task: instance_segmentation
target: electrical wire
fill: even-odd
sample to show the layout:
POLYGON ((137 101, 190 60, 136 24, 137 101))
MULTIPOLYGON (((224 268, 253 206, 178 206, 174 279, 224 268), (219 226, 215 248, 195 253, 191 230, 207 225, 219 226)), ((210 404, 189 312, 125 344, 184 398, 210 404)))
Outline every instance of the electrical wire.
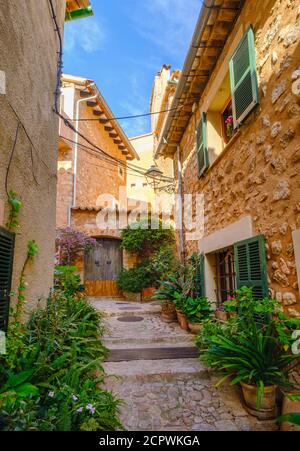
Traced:
MULTIPOLYGON (((63 54, 62 37, 59 25, 58 24, 52 0, 48 0, 50 6, 52 18, 55 26, 54 31, 58 34, 59 40, 58 62, 57 64, 58 68, 57 73, 57 80, 55 92, 54 111, 57 116, 63 121, 65 125, 84 140, 91 146, 95 149, 89 149, 94 151, 96 149, 102 154, 109 159, 115 161, 124 167, 129 168, 134 171, 145 176, 145 173, 141 172, 140 168, 137 170, 132 163, 132 165, 121 160, 111 155, 106 152, 101 148, 95 144, 88 138, 82 133, 74 127, 70 120, 69 120, 62 115, 59 110, 59 99, 60 95, 61 81, 63 62, 63 54)), ((173 181, 173 179, 168 177, 162 177, 162 180, 167 181, 173 181)), ((173 109, 174 110, 181 110, 186 104, 173 109)), ((117 120, 117 118, 111 118, 106 121, 113 120, 117 120)), ((99 121, 99 119, 87 119, 90 120, 95 120, 99 121)), ((146 113, 149 117, 152 113, 146 113)), ((185 101, 192 100, 187 98, 185 101)), ((155 112, 155 114, 159 114, 159 112, 155 112)))
MULTIPOLYGON (((124 168, 136 172, 134 173, 138 173, 144 177, 146 177, 154 179, 155 177, 146 174, 148 170, 148 169, 137 166, 117 159, 114 160, 111 158, 104 157, 103 154, 96 149, 90 147, 80 143, 75 143, 77 142, 69 138, 63 137, 65 136, 59 136, 63 139, 69 142, 74 144, 78 144, 78 146, 83 148, 84 150, 88 150, 92 152, 94 156, 95 155, 101 155, 101 157, 104 161, 109 162, 115 165, 116 166, 120 165, 124 168)), ((163 176, 160 180, 167 182, 173 182, 173 179, 169 177, 163 176)))
POLYGON ((9 160, 9 163, 6 171, 5 180, 5 188, 8 199, 9 198, 8 183, 8 178, 10 169, 14 154, 17 144, 19 133, 20 128, 21 126, 20 122, 18 122, 15 134, 14 142, 13 145, 9 160))
MULTIPOLYGON (((171 112, 179 109, 179 108, 183 108, 183 105, 178 108, 173 108, 159 111, 155 112, 151 112, 142 114, 127 116, 116 117, 108 118, 103 118, 102 120, 106 122, 109 122, 123 120, 139 118, 146 117, 163 113, 171 112)), ((73 122, 83 122, 94 121, 98 121, 101 119, 97 118, 80 118, 76 119, 69 119, 73 122)))

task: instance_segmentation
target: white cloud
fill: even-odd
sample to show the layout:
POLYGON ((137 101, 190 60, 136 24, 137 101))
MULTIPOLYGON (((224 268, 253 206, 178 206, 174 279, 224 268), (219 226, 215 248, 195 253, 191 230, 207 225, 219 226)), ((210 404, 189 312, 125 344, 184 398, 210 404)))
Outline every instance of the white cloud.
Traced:
POLYGON ((202 4, 202 0, 143 0, 142 5, 137 7, 131 17, 140 35, 154 44, 160 47, 168 53, 176 56, 184 54, 190 41, 202 4))
POLYGON ((102 25, 94 18, 89 18, 89 20, 80 20, 72 22, 66 24, 65 30, 64 45, 64 51, 69 54, 76 52, 79 48, 84 51, 88 53, 93 53, 98 51, 102 49, 104 44, 106 40, 106 33, 102 25))

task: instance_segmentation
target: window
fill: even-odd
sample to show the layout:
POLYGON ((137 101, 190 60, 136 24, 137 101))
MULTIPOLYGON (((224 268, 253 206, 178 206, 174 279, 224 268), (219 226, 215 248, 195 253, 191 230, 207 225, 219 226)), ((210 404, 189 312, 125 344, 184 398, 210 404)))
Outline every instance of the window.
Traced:
POLYGON ((135 188, 136 187, 136 183, 131 183, 131 188, 135 188))
POLYGON ((253 294, 256 299, 261 299, 268 296, 268 286, 267 269, 266 258, 265 241, 264 236, 258 236, 235 244, 234 248, 237 280, 237 288, 244 286, 253 287, 253 294))
POLYGON ((149 185, 147 183, 143 183, 143 187, 147 187, 149 185))
POLYGON ((237 128, 259 102, 259 95, 257 74, 256 65, 255 45, 254 34, 252 27, 250 27, 244 36, 230 62, 230 75, 232 99, 233 108, 234 128, 237 128))
POLYGON ((11 285, 13 262, 14 246, 15 240, 15 236, 4 229, 0 227, 0 331, 7 331, 9 311, 10 297, 11 285))
POLYGON ((216 264, 216 288, 217 302, 218 306, 219 306, 234 296, 236 288, 236 278, 234 256, 234 248, 232 247, 230 248, 219 252, 215 254, 216 264))
POLYGON ((233 137, 238 128, 259 102, 259 96, 256 63, 254 36, 253 30, 251 26, 245 34, 233 55, 230 61, 227 73, 220 85, 206 112, 202 114, 202 116, 197 128, 197 152, 198 172, 199 178, 203 175, 208 167, 216 160, 233 137))

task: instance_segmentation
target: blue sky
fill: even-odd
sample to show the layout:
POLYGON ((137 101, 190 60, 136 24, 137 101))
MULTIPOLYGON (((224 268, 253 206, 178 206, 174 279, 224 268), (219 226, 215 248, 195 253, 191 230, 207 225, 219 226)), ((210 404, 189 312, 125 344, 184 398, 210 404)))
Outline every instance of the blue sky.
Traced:
MULTIPOLYGON (((69 74, 86 77, 95 80, 100 90, 116 116, 123 116, 148 113, 154 76, 160 69, 163 64, 171 64, 173 69, 181 68, 191 39, 203 0, 91 0, 95 15, 94 17, 66 23, 65 28, 64 55, 64 72, 69 74)), ((151 127, 149 117, 119 121, 130 137, 149 132, 151 127)))

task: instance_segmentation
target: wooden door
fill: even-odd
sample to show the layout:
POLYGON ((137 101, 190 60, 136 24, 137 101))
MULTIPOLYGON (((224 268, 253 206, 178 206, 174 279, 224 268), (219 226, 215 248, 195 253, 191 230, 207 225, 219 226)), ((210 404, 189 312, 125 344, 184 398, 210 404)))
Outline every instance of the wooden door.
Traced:
POLYGON ((122 295, 118 289, 116 281, 119 273, 121 271, 123 262, 121 244, 120 240, 102 238, 97 240, 97 246, 92 250, 87 252, 85 256, 85 282, 88 295, 93 296, 97 296, 118 297, 122 295))

